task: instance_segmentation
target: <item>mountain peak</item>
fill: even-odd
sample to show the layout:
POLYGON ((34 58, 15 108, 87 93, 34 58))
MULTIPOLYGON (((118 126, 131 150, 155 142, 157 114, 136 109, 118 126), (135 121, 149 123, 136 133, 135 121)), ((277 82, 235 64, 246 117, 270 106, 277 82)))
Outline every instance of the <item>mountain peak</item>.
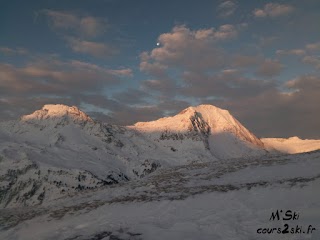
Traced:
POLYGON ((169 131, 174 133, 178 132, 183 133, 187 133, 191 131, 199 132, 201 129, 205 132, 209 133, 214 136, 221 135, 231 134, 236 138, 253 144, 260 147, 263 147, 263 143, 230 114, 229 111, 216 107, 217 106, 202 104, 204 105, 191 106, 183 110, 178 114, 174 116, 170 117, 161 118, 155 121, 147 122, 140 122, 136 123, 133 127, 141 131, 152 132, 158 132, 169 131))
POLYGON ((183 110, 176 115, 174 116, 161 118, 157 120, 149 122, 139 122, 134 125, 137 126, 144 126, 148 125, 157 126, 162 126, 163 124, 168 125, 168 127, 172 126, 174 128, 178 128, 177 124, 180 122, 184 123, 192 118, 196 116, 201 116, 201 118, 209 123, 214 121, 215 122, 219 122, 218 126, 219 125, 225 125, 226 122, 230 122, 234 123, 234 119, 228 111, 209 104, 204 104, 196 106, 191 106, 183 110))
MULTIPOLYGON (((199 113, 203 115, 212 114, 210 115, 214 114, 215 116, 219 115, 230 116, 230 114, 228 110, 222 109, 217 107, 213 105, 205 104, 200 104, 202 105, 195 106, 191 106, 181 111, 178 115, 189 114, 194 114, 195 112, 199 113)), ((211 117, 213 117, 212 115, 211 117)))
POLYGON ((70 106, 65 105, 61 104, 47 104, 42 107, 42 109, 36 111, 31 114, 22 116, 21 121, 37 121, 41 120, 54 119, 58 120, 65 119, 63 120, 70 119, 74 121, 72 122, 86 122, 88 121, 93 122, 93 120, 85 113, 75 106, 70 107, 70 106))
POLYGON ((48 112, 58 114, 58 113, 63 114, 70 112, 71 112, 75 111, 80 112, 79 108, 75 106, 70 106, 72 107, 62 104, 47 104, 43 106, 41 110, 48 111, 48 112))
POLYGON ((214 105, 206 104, 203 104, 199 105, 195 107, 193 107, 195 110, 200 112, 201 111, 218 111, 223 112, 229 114, 229 111, 215 106, 214 105))

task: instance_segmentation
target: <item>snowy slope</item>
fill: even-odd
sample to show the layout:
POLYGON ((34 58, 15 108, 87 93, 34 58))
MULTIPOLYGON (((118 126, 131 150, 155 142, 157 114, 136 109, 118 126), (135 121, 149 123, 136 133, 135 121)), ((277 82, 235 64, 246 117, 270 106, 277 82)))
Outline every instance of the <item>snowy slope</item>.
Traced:
POLYGON ((41 207, 18 209, 0 210, 0 239, 54 239, 58 240, 71 239, 150 239, 155 240, 169 239, 237 240, 258 239, 286 239, 291 240, 310 239, 315 240, 320 239, 320 195, 318 190, 320 186, 320 151, 312 153, 272 157, 241 159, 184 165, 160 171, 153 175, 138 181, 133 181, 117 187, 110 186, 102 189, 88 190, 82 194, 47 204, 41 207), (297 220, 281 220, 270 221, 271 214, 277 210, 298 212, 299 216, 297 220), (286 227, 287 223, 290 231, 297 226, 303 230, 297 233, 283 233, 286 227), (259 234, 257 230, 265 228, 271 229, 276 228, 272 233, 259 234), (307 232, 310 225, 315 230, 307 232), (279 227, 281 232, 277 233, 279 227))
POLYGON ((263 143, 240 123, 226 110, 221 109, 211 105, 200 105, 196 107, 190 107, 184 110, 175 116, 171 117, 162 118, 158 120, 150 122, 140 122, 130 127, 135 130, 142 133, 163 149, 185 153, 187 159, 193 151, 197 154, 202 153, 207 156, 211 156, 216 159, 223 159, 246 156, 260 155, 264 153, 263 147, 263 143))
POLYGON ((304 140, 297 137, 292 137, 287 139, 283 138, 262 138, 261 140, 264 144, 267 149, 271 151, 276 150, 280 152, 292 154, 307 152, 308 152, 320 149, 320 140, 304 139, 304 140))
POLYGON ((209 105, 201 105, 197 107, 190 107, 175 116, 147 123, 138 123, 134 126, 124 127, 94 121, 86 114, 77 108, 63 105, 45 105, 43 108, 23 117, 18 121, 5 122, 0 124, 0 148, 1 166, 0 177, 3 181, 0 191, 0 207, 10 207, 41 204, 46 201, 60 198, 88 188, 96 188, 108 184, 117 183, 144 177, 162 167, 177 166, 193 162, 207 162, 236 157, 258 156, 266 153, 263 149, 263 143, 231 116, 229 112, 209 105))
MULTIPOLYGON (((51 106, 44 106, 42 110, 37 111, 31 115, 23 116, 20 121, 5 123, 3 125, 3 131, 9 142, 13 142, 21 146, 19 150, 23 149, 27 154, 30 160, 45 165, 64 168, 75 168, 85 169, 93 172, 100 177, 105 178, 114 171, 117 175, 121 171, 126 160, 123 156, 118 156, 117 153, 122 146, 122 142, 114 136, 113 132, 121 133, 121 131, 118 127, 96 123, 81 112, 77 115, 72 114, 74 110, 78 112, 79 110, 73 107, 65 113, 66 106, 61 107, 61 111, 55 112, 56 107, 51 109, 51 106), (107 167, 109 171, 106 171, 107 167)), ((1 147, 7 147, 3 143, 1 147)))
POLYGON ((260 141, 226 111, 209 105, 188 108, 175 116, 126 127, 112 125, 95 121, 76 107, 70 107, 62 105, 45 105, 43 108, 29 115, 23 116, 20 120, 0 123, 0 239, 153 239, 311 239, 320 239, 320 195, 317 190, 320 186, 320 151, 291 155, 266 155, 265 146, 274 153, 274 149, 279 150, 315 150, 316 141, 307 142, 297 139, 281 141, 264 139, 260 141), (285 223, 294 228, 298 224, 306 231, 310 224, 317 229, 311 234, 257 234, 258 228, 285 228, 285 223), (290 221, 269 221, 271 213, 278 209, 298 211, 301 219, 290 221), (280 142, 283 149, 269 145, 280 142))
POLYGON ((47 200, 54 199, 88 188, 95 188, 104 185, 126 181, 137 176, 135 172, 142 174, 150 171, 151 166, 144 162, 144 158, 138 159, 139 152, 145 148, 149 148, 149 144, 134 136, 124 128, 96 122, 75 107, 70 107, 62 105, 47 105, 30 115, 24 116, 18 121, 5 122, 0 124, 0 135, 1 139, 0 150, 0 177, 1 181, 0 196, 0 206, 11 207, 22 205, 32 205, 42 203, 44 198, 47 200))
POLYGON ((10 208, 20 206, 25 206, 36 205, 65 196, 69 196, 82 190, 96 188, 116 182, 112 179, 102 180, 88 171, 73 169, 57 168, 55 167, 42 165, 28 159, 28 155, 23 151, 17 151, 13 144, 11 146, 2 150, 2 155, 0 159, 0 208, 10 208))

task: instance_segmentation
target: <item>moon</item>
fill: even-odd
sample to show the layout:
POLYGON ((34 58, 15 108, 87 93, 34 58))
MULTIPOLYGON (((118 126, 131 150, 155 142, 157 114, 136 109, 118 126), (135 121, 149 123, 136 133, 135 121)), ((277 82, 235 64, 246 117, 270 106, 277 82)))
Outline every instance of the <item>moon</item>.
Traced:
POLYGON ((160 46, 160 43, 158 42, 155 44, 158 46, 160 46))

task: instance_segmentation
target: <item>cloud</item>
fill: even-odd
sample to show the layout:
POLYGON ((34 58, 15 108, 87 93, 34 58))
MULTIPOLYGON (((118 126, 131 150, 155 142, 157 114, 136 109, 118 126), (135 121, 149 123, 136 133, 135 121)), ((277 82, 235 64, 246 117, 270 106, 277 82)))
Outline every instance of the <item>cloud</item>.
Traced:
POLYGON ((143 104, 133 106, 129 106, 125 104, 119 103, 118 108, 113 111, 109 116, 109 121, 112 122, 123 125, 131 125, 137 122, 152 121, 160 118, 164 116, 169 114, 171 115, 179 113, 183 109, 191 105, 190 103, 182 100, 166 99, 160 101, 156 104, 152 105, 148 104, 143 104))
POLYGON ((93 106, 94 108, 93 112, 96 109, 104 109, 107 111, 112 112, 123 107, 123 104, 119 102, 114 99, 112 99, 106 95, 105 94, 101 94, 94 92, 90 94, 81 95, 82 105, 86 105, 93 106))
POLYGON ((111 124, 120 124, 124 125, 133 124, 141 118, 140 120, 153 120, 157 118, 162 114, 162 110, 156 111, 152 111, 152 109, 143 110, 142 107, 131 107, 123 103, 111 99, 104 95, 96 94, 87 94, 83 95, 79 94, 80 95, 73 95, 69 97, 61 97, 53 96, 49 97, 45 96, 35 97, 24 97, 12 96, 8 98, 0 98, 0 112, 1 120, 19 119, 20 116, 27 114, 39 109, 46 104, 65 104, 70 106, 74 105, 79 107, 79 108, 87 113, 92 117, 98 120, 104 121, 111 124), (141 116, 136 114, 146 114, 141 116), (125 116, 124 119, 120 117, 125 116), (105 114, 107 111, 108 115, 105 114))
POLYGON ((130 105, 139 104, 143 104, 141 103, 147 104, 147 103, 146 99, 151 97, 152 96, 145 91, 141 91, 143 90, 129 88, 127 90, 114 94, 113 97, 115 99, 119 102, 130 105))
MULTIPOLYGON (((131 74, 131 69, 107 69, 94 64, 78 61, 62 61, 58 59, 40 59, 20 67, 8 64, 0 64, 0 114, 2 120, 13 119, 18 119, 22 114, 27 114, 42 107, 44 104, 57 103, 80 106, 88 104, 106 109, 117 115, 116 111, 125 111, 125 104, 117 102, 126 98, 129 102, 133 100, 130 96, 119 95, 117 100, 113 100, 105 96, 104 89, 121 83, 119 76, 126 76, 131 74)), ((116 120, 110 115, 109 119, 116 120)))
POLYGON ((118 53, 118 49, 111 45, 105 42, 99 42, 93 40, 105 33, 109 25, 105 19, 91 16, 85 15, 64 11, 42 10, 43 13, 47 16, 49 20, 49 24, 53 30, 57 32, 62 39, 66 41, 68 45, 74 52, 83 54, 87 54, 96 57, 105 57, 112 56, 118 53))
POLYGON ((225 1, 220 4, 219 5, 217 9, 218 15, 218 16, 222 18, 226 18, 232 15, 233 15, 237 8, 237 4, 233 1, 227 0, 229 1, 225 1))
POLYGON ((114 69, 107 69, 91 63, 79 61, 77 60, 72 60, 68 62, 68 63, 77 68, 82 69, 86 69, 90 71, 92 71, 110 74, 112 75, 121 77, 122 76, 129 77, 133 75, 132 69, 128 68, 114 69))
POLYGON ((18 95, 25 96, 51 94, 59 96, 66 96, 93 91, 98 92, 102 91, 104 87, 121 83, 117 76, 119 75, 118 70, 108 69, 89 63, 77 61, 62 61, 58 59, 40 59, 36 61, 28 63, 20 68, 9 64, 0 64, 0 92, 2 96, 18 95))
MULTIPOLYGON (((140 71, 145 75, 145 79, 141 79, 139 88, 129 88, 108 96, 104 90, 116 86, 125 83, 126 79, 121 79, 133 75, 132 70, 124 67, 113 69, 83 61, 72 60, 68 61, 59 59, 58 57, 34 58, 30 62, 20 65, 0 64, 0 112, 2 119, 16 117, 21 114, 25 114, 37 109, 47 103, 61 103, 83 107, 91 115, 99 119, 106 120, 110 123, 125 124, 132 124, 137 121, 146 121, 153 120, 168 114, 174 114, 191 104, 200 103, 209 103, 228 109, 251 130, 260 136, 289 136, 293 135, 308 136, 317 136, 314 130, 319 128, 317 108, 319 100, 319 76, 304 76, 288 81, 285 85, 270 79, 281 73, 284 67, 278 59, 267 59, 259 52, 231 52, 222 48, 226 42, 237 38, 244 25, 223 25, 217 28, 191 29, 182 25, 175 27, 170 31, 159 36, 160 46, 140 55, 140 71)), ((100 50, 93 50, 101 43, 94 40, 95 34, 81 34, 74 27, 58 26, 54 29, 59 28, 63 33, 68 32, 63 30, 71 29, 69 36, 62 36, 66 41, 80 53, 101 57, 100 52, 104 52, 103 56, 113 55, 108 50, 110 45, 103 43, 100 50)), ((289 55, 303 56, 306 64, 316 64, 315 57, 309 53, 317 49, 317 45, 313 43, 303 49, 281 50, 277 52, 278 56, 289 55)))
POLYGON ((192 105, 189 101, 184 100, 172 99, 165 99, 161 101, 157 105, 159 109, 163 109, 161 110, 167 114, 165 115, 174 115, 180 112, 181 112, 181 110, 186 108, 192 105))
POLYGON ((172 77, 172 71, 174 71, 178 74, 185 71, 197 72, 210 71, 222 68, 226 65, 226 54, 222 49, 218 47, 218 43, 235 38, 238 34, 239 30, 243 28, 243 25, 233 26, 235 25, 221 25, 218 29, 210 28, 195 30, 191 30, 183 25, 173 27, 171 32, 161 34, 158 39, 160 46, 154 49, 150 52, 143 52, 140 56, 140 70, 152 77, 142 82, 142 87, 162 94, 166 96, 174 96, 181 87, 180 84, 182 84, 178 77, 172 77))
POLYGON ((216 31, 214 28, 202 29, 193 31, 183 25, 181 26, 175 26, 171 32, 162 34, 159 36, 158 41, 161 45, 157 48, 153 49, 150 53, 144 53, 143 56, 142 63, 139 67, 143 70, 152 71, 157 71, 159 72, 164 71, 167 65, 192 69, 202 70, 219 68, 224 65, 224 51, 220 48, 217 47, 217 42, 223 41, 235 38, 238 34, 239 28, 232 25, 222 25, 216 31))
POLYGON ((258 37, 259 41, 259 45, 263 47, 264 47, 268 46, 272 44, 278 40, 279 40, 279 37, 273 36, 268 36, 264 37, 258 37))
POLYGON ((222 70, 220 74, 209 74, 190 72, 185 72, 183 77, 185 84, 184 88, 180 89, 182 94, 188 96, 196 97, 201 99, 205 99, 213 97, 219 99, 223 99, 227 101, 231 101, 249 97, 256 96, 266 91, 268 91, 276 86, 274 82, 269 80, 254 79, 242 76, 241 72, 234 69, 222 70))
POLYGON ((142 82, 142 88, 147 91, 149 90, 154 91, 160 93, 164 96, 171 97, 175 97, 173 96, 177 93, 178 87, 176 81, 175 81, 169 77, 165 77, 165 78, 154 79, 146 80, 142 82))
MULTIPOLYGON (((314 93, 319 91, 320 87, 320 77, 315 75, 305 75, 289 81, 285 83, 285 86, 289 88, 289 89, 298 90, 300 91, 295 93, 298 95, 304 92, 308 92, 309 93, 313 92, 314 93)), ((320 99, 320 95, 318 98, 320 99)))
POLYGON ((51 26, 55 29, 61 31, 72 31, 76 34, 85 37, 91 38, 96 37, 100 35, 105 32, 108 25, 104 19, 94 17, 90 16, 83 16, 73 13, 64 11, 44 10, 42 11, 47 15, 50 20, 51 26))
POLYGON ((147 62, 149 61, 142 56, 142 55, 147 54, 149 53, 144 53, 141 55, 140 70, 140 71, 144 72, 150 75, 160 77, 166 76, 166 71, 168 67, 165 65, 158 62, 147 62))
POLYGON ((286 4, 272 3, 268 3, 261 9, 255 9, 253 12, 254 16, 257 17, 277 17, 287 15, 293 12, 294 11, 294 7, 290 5, 286 4))
MULTIPOLYGON (((297 78, 294 82, 285 84, 273 79, 281 73, 285 66, 280 60, 267 58, 259 52, 248 54, 242 52, 230 53, 223 50, 218 46, 227 39, 218 38, 217 30, 212 28, 192 30, 184 26, 177 26, 170 31, 159 36, 160 46, 149 52, 142 53, 140 57, 140 70, 151 76, 146 80, 142 81, 141 89, 151 94, 155 103, 155 107, 165 113, 174 114, 174 110, 168 111, 168 104, 163 104, 164 100, 189 99, 180 105, 182 110, 184 104, 189 105, 191 100, 193 104, 197 103, 213 104, 220 107, 229 109, 242 123, 259 136, 276 137, 288 137, 294 135, 302 137, 320 137, 313 130, 320 127, 317 121, 304 117, 311 114, 315 119, 319 119, 319 114, 315 113, 319 100, 319 88, 317 84, 319 77, 304 76, 297 78)), ((281 50, 276 53, 280 56, 291 55, 305 57, 308 49, 292 49, 290 50, 281 50)))
POLYGON ((163 112, 156 106, 151 106, 131 107, 126 107, 124 106, 111 114, 112 118, 116 119, 121 122, 122 125, 132 124, 137 122, 150 121, 155 120, 163 116, 163 112))
POLYGON ((309 64, 313 66, 317 69, 320 69, 320 57, 318 56, 305 56, 302 60, 304 63, 309 64))
POLYGON ((132 69, 128 68, 122 68, 124 69, 109 70, 108 72, 114 75, 121 77, 121 76, 126 77, 132 77, 133 75, 132 69))
POLYGON ((106 57, 115 55, 118 51, 114 48, 104 43, 100 43, 91 41, 87 41, 74 38, 68 38, 69 45, 73 51, 77 53, 88 54, 97 57, 106 57))
POLYGON ((215 32, 213 37, 217 40, 223 40, 232 39, 236 37, 237 37, 238 33, 238 29, 233 25, 229 24, 225 24, 225 25, 220 26, 218 30, 215 32))
POLYGON ((239 119, 248 124, 254 132, 256 132, 259 136, 274 137, 288 137, 297 135, 303 138, 319 138, 319 133, 314 130, 319 128, 319 120, 320 115, 318 103, 320 100, 319 90, 320 92, 320 80, 319 76, 309 75, 305 75, 289 81, 284 85, 292 92, 289 94, 283 93, 275 89, 260 95, 260 96, 232 103, 229 107, 237 112, 239 119), (251 106, 249 108, 245 106, 251 106))
POLYGON ((143 99, 147 95, 143 95, 141 101, 135 102, 134 105, 128 104, 129 99, 134 97, 138 95, 139 90, 132 89, 128 89, 121 93, 114 94, 114 100, 108 97, 103 95, 99 95, 95 94, 82 96, 81 100, 84 102, 83 106, 87 105, 90 107, 85 108, 87 113, 97 119, 106 121, 111 124, 128 125, 134 124, 139 121, 147 121, 154 120, 164 115, 161 109, 157 107, 157 105, 144 104, 143 99), (101 111, 97 113, 96 109, 104 109, 107 115, 101 111), (118 100, 126 100, 123 102, 118 100), (134 92, 131 94, 131 90, 134 92))
POLYGON ((243 71, 248 68, 258 68, 259 72, 259 76, 274 76, 280 73, 283 67, 279 61, 267 59, 260 55, 246 55, 226 53, 219 48, 219 43, 226 37, 221 37, 222 33, 227 32, 232 29, 239 29, 235 26, 223 25, 217 31, 212 28, 195 30, 191 30, 184 26, 176 26, 171 32, 162 34, 159 37, 160 47, 154 49, 150 52, 143 52, 140 56, 140 70, 152 77, 142 82, 142 89, 154 93, 159 97, 168 97, 173 98, 178 96, 190 98, 207 99, 211 97, 228 100, 256 95, 275 87, 275 83, 269 80, 255 79, 251 79, 247 77, 243 77, 243 71))
POLYGON ((278 55, 283 55, 281 56, 289 55, 302 56, 306 54, 306 51, 303 49, 292 49, 290 50, 277 50, 276 53, 278 55))
POLYGON ((232 66, 237 67, 243 67, 241 68, 247 67, 251 67, 259 64, 263 62, 264 58, 262 56, 258 55, 252 55, 234 54, 236 55, 232 56, 232 66))
POLYGON ((8 55, 24 55, 28 54, 28 50, 24 48, 12 48, 4 47, 0 47, 0 53, 2 53, 8 55))
POLYGON ((307 50, 312 51, 320 51, 320 42, 316 42, 316 43, 307 44, 306 47, 307 50))
POLYGON ((257 75, 265 77, 273 77, 279 75, 282 70, 283 70, 284 66, 278 60, 266 59, 258 68, 256 72, 257 75))
MULTIPOLYGON (((291 93, 280 92, 274 83, 266 81, 263 83, 258 80, 236 78, 240 74, 232 70, 221 73, 219 81, 225 82, 225 89, 229 85, 228 95, 235 97, 228 100, 224 98, 211 98, 217 93, 208 91, 208 96, 199 98, 200 103, 212 104, 227 109, 248 128, 260 137, 289 137, 295 135, 302 137, 315 138, 319 137, 318 133, 313 129, 319 129, 319 121, 320 113, 318 110, 318 103, 320 100, 320 80, 319 76, 311 75, 302 76, 286 82, 283 86, 291 93), (231 82, 225 81, 232 78, 231 82), (230 91, 234 88, 234 92, 230 91)), ((3 119, 17 117, 22 114, 26 114, 38 109, 43 105, 47 103, 61 103, 80 106, 84 102, 109 111, 108 116, 101 113, 87 111, 90 116, 113 123, 125 125, 129 125, 139 121, 148 121, 157 119, 167 114, 175 114, 186 107, 192 105, 187 101, 181 100, 167 99, 160 101, 156 104, 151 105, 144 102, 145 92, 138 90, 128 89, 128 91, 123 93, 119 93, 115 101, 109 98, 98 94, 75 95, 71 97, 50 98, 46 97, 17 97, 17 95, 0 98, 0 113, 3 119), (141 94, 143 97, 133 106, 129 106, 130 99, 134 101, 141 94)), ((224 88, 217 89, 211 88, 218 92, 220 90, 225 92, 224 88)), ((207 84, 212 84, 211 81, 206 81, 207 84)), ((190 80, 196 76, 190 76, 190 80)))
POLYGON ((204 71, 218 69, 224 67, 227 61, 225 51, 218 45, 224 42, 236 38, 241 30, 247 25, 245 24, 234 25, 226 24, 215 29, 213 28, 208 28, 196 30, 192 30, 183 25, 175 26, 170 32, 161 34, 158 38, 158 42, 160 43, 160 47, 155 48, 150 52, 143 52, 140 56, 140 70, 153 76, 159 77, 163 78, 168 70, 168 67, 182 70, 195 71, 204 71))
MULTIPOLYGON (((128 98, 128 103, 133 101, 133 95, 138 94, 138 92, 134 92, 130 100, 129 92, 125 97, 124 94, 118 96, 118 100, 114 100, 107 97, 105 91, 108 88, 123 84, 124 79, 121 77, 131 77, 133 74, 131 69, 122 67, 118 69, 106 68, 92 63, 76 60, 62 60, 58 57, 41 55, 43 56, 34 56, 24 64, 18 66, 11 64, 0 63, 0 115, 2 120, 9 119, 14 119, 40 108, 45 104, 51 103, 53 104, 58 103, 70 105, 85 106, 90 103, 93 106, 107 109, 115 113, 119 107, 123 107, 124 104, 117 102, 128 98)), ((139 92, 142 96, 142 91, 139 92)))

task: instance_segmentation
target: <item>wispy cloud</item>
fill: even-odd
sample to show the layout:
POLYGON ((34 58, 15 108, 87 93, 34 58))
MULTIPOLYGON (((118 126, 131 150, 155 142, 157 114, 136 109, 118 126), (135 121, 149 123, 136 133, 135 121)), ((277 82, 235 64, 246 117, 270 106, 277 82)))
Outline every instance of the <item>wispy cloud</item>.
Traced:
POLYGON ((238 7, 236 2, 228 0, 229 1, 225 1, 218 5, 217 10, 218 16, 222 18, 226 18, 232 16, 235 12, 237 8, 238 7))
POLYGON ((271 3, 267 3, 263 8, 254 10, 253 13, 255 17, 277 17, 290 14, 291 13, 294 11, 294 7, 288 4, 271 3))
POLYGON ((306 54, 306 51, 303 49, 292 49, 290 50, 277 50, 276 53, 278 55, 291 55, 302 56, 306 54))
POLYGON ((72 12, 49 10, 48 9, 41 11, 49 18, 49 24, 52 28, 55 31, 61 36, 63 40, 67 41, 68 45, 74 52, 83 54, 87 54, 96 57, 106 57, 111 56, 117 53, 118 49, 105 42, 100 42, 95 40, 100 36, 105 33, 109 25, 105 19, 86 15, 77 14, 72 12))
POLYGON ((100 35, 105 32, 108 25, 104 19, 94 17, 90 16, 81 16, 81 15, 69 12, 62 11, 46 10, 42 11, 49 17, 52 27, 57 30, 61 30, 74 31, 74 33, 85 37, 92 38, 100 35))
POLYGON ((259 41, 259 46, 264 47, 268 46, 274 43, 278 40, 279 40, 279 37, 273 36, 266 36, 264 37, 258 37, 259 41))
POLYGON ((310 51, 320 51, 320 42, 314 42, 316 43, 311 43, 306 45, 306 49, 310 51))
POLYGON ((42 59, 36 61, 30 62, 24 66, 19 67, 8 64, 0 64, 0 93, 4 96, 19 95, 30 96, 40 94, 54 94, 58 96, 70 96, 88 91, 102 91, 103 87, 119 83, 118 75, 131 73, 129 69, 109 69, 98 66, 94 64, 78 61, 62 61, 58 59, 42 59))
POLYGON ((115 69, 103 67, 92 63, 75 60, 63 60, 57 57, 50 56, 46 57, 36 57, 21 66, 0 63, 0 114, 3 119, 8 119, 17 118, 22 114, 30 113, 45 104, 50 103, 60 103, 79 106, 86 103, 111 109, 115 111, 120 103, 109 99, 105 95, 104 90, 111 86, 115 86, 121 84, 125 81, 122 77, 132 76, 132 70, 128 68, 123 68, 115 69), (11 109, 15 109, 14 113, 11 109))
POLYGON ((132 77, 133 75, 132 69, 128 68, 123 68, 125 69, 109 70, 108 72, 114 75, 119 76, 128 77, 132 77))
POLYGON ((4 47, 0 47, 0 53, 2 53, 8 55, 24 55, 28 54, 28 50, 24 48, 14 48, 4 47))
POLYGON ((320 81, 319 76, 309 75, 304 75, 296 78, 285 83, 283 87, 290 91, 290 94, 280 91, 276 88, 271 88, 267 91, 262 92, 256 96, 244 98, 240 98, 235 101, 227 101, 220 103, 222 107, 226 107, 239 119, 247 124, 253 132, 257 133, 262 137, 289 137, 295 135, 302 137, 314 138, 318 137, 318 133, 313 129, 318 129, 320 115, 318 102, 320 101, 320 81), (267 129, 266 126, 272 126, 267 129))
POLYGON ((138 104, 147 104, 146 98, 148 98, 152 96, 145 91, 138 89, 134 89, 130 88, 126 90, 115 94, 113 94, 113 98, 122 103, 129 104, 129 105, 138 104))
POLYGON ((305 56, 302 60, 303 62, 311 65, 315 67, 316 69, 320 69, 320 57, 318 56, 305 56))
POLYGON ((108 44, 91 41, 89 41, 73 38, 67 38, 69 45, 73 51, 77 53, 88 54, 97 57, 106 57, 114 55, 118 52, 115 48, 108 45, 108 44))

